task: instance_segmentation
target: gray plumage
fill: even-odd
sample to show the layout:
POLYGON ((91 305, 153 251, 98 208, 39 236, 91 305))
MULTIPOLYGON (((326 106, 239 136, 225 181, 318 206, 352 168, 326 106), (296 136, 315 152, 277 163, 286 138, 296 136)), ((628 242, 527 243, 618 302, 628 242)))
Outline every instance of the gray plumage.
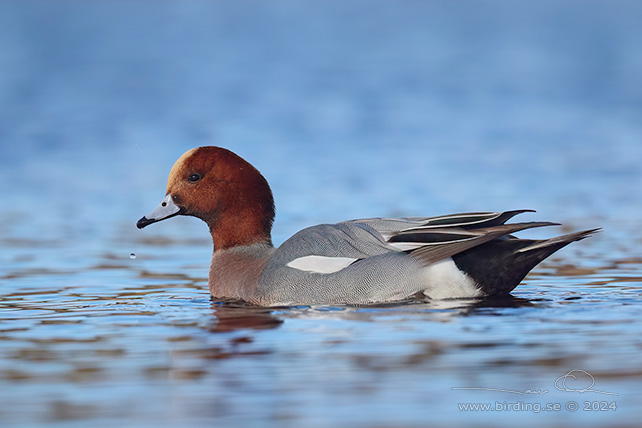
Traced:
MULTIPOLYGON (((384 219, 380 218, 354 220, 332 225, 327 224, 310 227, 297 233, 275 250, 260 276, 256 296, 257 300, 287 305, 314 302, 318 304, 359 304, 400 300, 422 292, 428 296, 440 285, 427 280, 426 271, 442 261, 468 254, 476 248, 482 248, 485 244, 506 241, 516 242, 507 253, 499 243, 502 251, 489 252, 488 257, 498 256, 498 260, 488 260, 488 266, 499 264, 509 271, 514 270, 519 277, 516 284, 514 275, 501 287, 502 277, 493 278, 492 287, 486 288, 484 283, 478 279, 492 274, 481 269, 482 273, 476 272, 485 262, 483 252, 476 253, 481 263, 462 263, 476 267, 469 272, 457 265, 459 272, 446 279, 453 282, 470 280, 474 285, 473 295, 501 294, 510 292, 539 261, 568 243, 584 238, 596 230, 585 231, 546 241, 520 240, 509 235, 521 230, 556 224, 545 222, 504 224, 508 219, 527 210, 496 213, 475 213, 425 218, 384 219), (336 272, 322 273, 301 270, 288 266, 290 262, 307 256, 354 258, 354 262, 336 272), (522 254, 532 246, 532 256, 518 258, 521 265, 511 266, 512 257, 522 254), (463 278, 455 278, 459 274, 463 278)), ((436 279, 444 281, 443 275, 436 279)))

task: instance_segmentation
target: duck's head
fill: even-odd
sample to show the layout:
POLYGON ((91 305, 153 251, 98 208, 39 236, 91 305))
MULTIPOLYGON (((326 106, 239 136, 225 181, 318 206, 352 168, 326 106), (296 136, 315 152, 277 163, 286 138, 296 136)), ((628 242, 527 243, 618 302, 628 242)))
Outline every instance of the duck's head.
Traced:
POLYGON ((253 166, 231 151, 218 147, 209 146, 192 149, 183 154, 175 163, 169 175, 165 197, 156 208, 137 222, 137 227, 141 229, 153 223, 179 215, 193 216, 201 219, 208 224, 213 237, 215 249, 220 249, 260 242, 271 243, 271 230, 275 211, 272 193, 266 180, 253 166))

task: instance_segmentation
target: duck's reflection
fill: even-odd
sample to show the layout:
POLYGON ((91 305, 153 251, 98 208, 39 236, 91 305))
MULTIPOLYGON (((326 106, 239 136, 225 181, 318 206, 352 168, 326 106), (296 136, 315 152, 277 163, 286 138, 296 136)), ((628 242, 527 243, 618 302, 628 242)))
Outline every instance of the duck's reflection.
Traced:
POLYGON ((229 332, 244 329, 261 330, 278 328, 284 321, 273 315, 274 309, 265 308, 249 305, 241 301, 217 301, 213 303, 214 315, 214 321, 209 330, 212 332, 229 332))
POLYGON ((276 329, 284 322, 283 318, 320 317, 338 317, 346 319, 358 319, 367 318, 388 312, 422 313, 438 311, 450 311, 451 316, 471 315, 480 310, 488 310, 510 308, 530 307, 535 306, 536 302, 531 300, 508 295, 492 297, 471 299, 446 299, 436 300, 411 298, 405 301, 389 303, 381 303, 370 305, 354 305, 330 306, 265 308, 250 305, 242 301, 217 301, 213 303, 214 321, 209 330, 213 332, 228 332, 245 329, 255 330, 276 329), (275 313, 280 313, 283 317, 278 317, 275 313))
POLYGON ((512 308, 531 307, 535 306, 534 301, 529 299, 521 298, 510 295, 505 295, 501 296, 495 296, 483 298, 478 300, 472 307, 477 309, 486 308, 512 308))

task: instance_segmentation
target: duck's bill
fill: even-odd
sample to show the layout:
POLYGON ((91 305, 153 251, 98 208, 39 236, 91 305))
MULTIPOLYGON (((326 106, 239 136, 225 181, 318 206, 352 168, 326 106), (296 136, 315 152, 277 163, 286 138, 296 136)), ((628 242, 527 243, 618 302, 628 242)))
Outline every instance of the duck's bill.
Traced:
POLYGON ((166 196, 156 208, 148 214, 140 219, 136 224, 139 229, 141 229, 151 224, 180 214, 181 212, 181 208, 174 204, 171 194, 167 194, 166 196))

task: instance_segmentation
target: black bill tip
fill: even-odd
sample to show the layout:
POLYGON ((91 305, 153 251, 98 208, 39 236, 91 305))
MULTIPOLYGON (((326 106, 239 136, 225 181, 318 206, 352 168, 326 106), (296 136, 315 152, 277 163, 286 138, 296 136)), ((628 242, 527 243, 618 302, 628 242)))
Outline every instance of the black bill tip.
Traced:
POLYGON ((157 221, 158 220, 148 219, 148 218, 144 216, 136 223, 136 225, 138 229, 141 229, 157 221))

